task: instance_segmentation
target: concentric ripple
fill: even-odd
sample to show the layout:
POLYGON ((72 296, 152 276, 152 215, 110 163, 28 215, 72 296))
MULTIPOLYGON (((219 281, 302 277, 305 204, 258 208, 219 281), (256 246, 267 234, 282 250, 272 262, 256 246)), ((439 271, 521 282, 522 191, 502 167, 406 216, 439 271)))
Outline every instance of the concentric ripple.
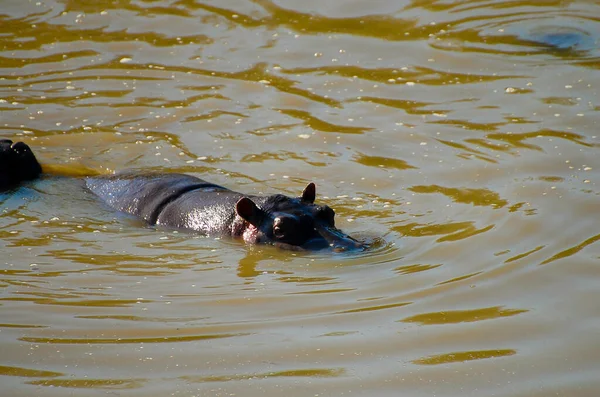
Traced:
POLYGON ((441 24, 442 29, 430 43, 435 49, 452 50, 523 57, 528 57, 534 60, 542 58, 548 60, 552 58, 565 59, 587 59, 600 57, 599 47, 600 39, 600 21, 598 6, 591 3, 585 4, 577 10, 566 6, 557 8, 542 2, 513 2, 504 4, 498 3, 494 6, 485 5, 477 6, 457 6, 448 15, 456 18, 441 24))

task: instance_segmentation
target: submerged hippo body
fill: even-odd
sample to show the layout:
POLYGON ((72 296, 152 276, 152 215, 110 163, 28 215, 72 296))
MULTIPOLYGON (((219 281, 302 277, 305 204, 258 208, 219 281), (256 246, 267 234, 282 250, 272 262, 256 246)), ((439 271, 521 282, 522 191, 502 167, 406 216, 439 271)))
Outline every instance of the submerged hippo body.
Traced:
MULTIPOLYGON (((243 239, 247 244, 268 243, 284 248, 316 250, 331 247, 336 251, 363 248, 362 244, 338 230, 334 224, 334 211, 328 206, 315 204, 315 186, 312 182, 305 188, 300 197, 294 198, 279 194, 266 196, 245 195, 186 174, 150 173, 127 171, 115 175, 85 178, 86 187, 115 209, 141 218, 149 224, 194 231, 210 236, 229 236, 243 239)), ((15 185, 22 181, 33 179, 41 174, 41 168, 28 146, 20 142, 15 144, 7 140, 0 140, 0 190, 15 185)))
POLYGON ((86 183, 88 188, 115 209, 140 217, 150 224, 195 231, 211 236, 224 236, 241 237, 247 244, 270 243, 286 248, 322 249, 330 246, 337 250, 344 250, 360 247, 359 243, 334 227, 334 211, 328 206, 314 204, 315 196, 315 186, 312 182, 306 187, 300 197, 294 198, 279 194, 267 196, 245 195, 185 174, 150 174, 128 171, 116 175, 87 178, 86 183))

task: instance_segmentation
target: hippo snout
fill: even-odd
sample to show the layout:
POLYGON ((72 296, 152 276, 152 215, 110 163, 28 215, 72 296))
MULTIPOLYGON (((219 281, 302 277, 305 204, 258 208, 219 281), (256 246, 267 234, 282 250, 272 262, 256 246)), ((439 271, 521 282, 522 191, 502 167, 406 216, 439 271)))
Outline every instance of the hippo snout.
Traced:
POLYGON ((316 228, 319 234, 326 242, 328 246, 332 248, 334 252, 341 252, 361 250, 365 250, 365 245, 362 243, 347 235, 338 229, 330 226, 321 225, 316 228))

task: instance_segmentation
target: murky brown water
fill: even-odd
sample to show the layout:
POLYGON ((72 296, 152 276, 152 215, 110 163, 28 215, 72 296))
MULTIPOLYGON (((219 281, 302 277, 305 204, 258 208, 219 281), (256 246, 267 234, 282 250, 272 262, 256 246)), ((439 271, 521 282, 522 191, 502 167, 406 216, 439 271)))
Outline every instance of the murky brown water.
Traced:
POLYGON ((84 190, 76 178, 50 177, 0 196, 1 275, 0 364, 2 396, 170 396, 597 396, 600 389, 600 99, 600 5, 595 1, 311 1, 304 0, 150 1, 39 1, 3 0, 0 4, 0 136, 29 142, 42 162, 55 172, 75 175, 135 167, 188 172, 247 193, 299 192, 309 180, 317 183, 320 200, 337 209, 341 229, 366 239, 384 239, 375 250, 355 256, 292 253, 144 227, 139 221, 114 213, 84 190))

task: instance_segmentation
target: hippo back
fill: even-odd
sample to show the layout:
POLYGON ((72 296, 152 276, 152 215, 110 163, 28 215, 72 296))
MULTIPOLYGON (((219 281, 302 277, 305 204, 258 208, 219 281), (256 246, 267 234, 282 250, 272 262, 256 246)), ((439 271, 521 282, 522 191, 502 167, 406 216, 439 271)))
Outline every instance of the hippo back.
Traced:
POLYGON ((162 211, 168 204, 187 192, 204 188, 213 188, 228 191, 226 189, 190 175, 175 174, 142 173, 133 171, 119 173, 114 175, 86 178, 86 186, 110 206, 118 210, 141 218, 151 224, 155 224, 157 219, 162 211))

